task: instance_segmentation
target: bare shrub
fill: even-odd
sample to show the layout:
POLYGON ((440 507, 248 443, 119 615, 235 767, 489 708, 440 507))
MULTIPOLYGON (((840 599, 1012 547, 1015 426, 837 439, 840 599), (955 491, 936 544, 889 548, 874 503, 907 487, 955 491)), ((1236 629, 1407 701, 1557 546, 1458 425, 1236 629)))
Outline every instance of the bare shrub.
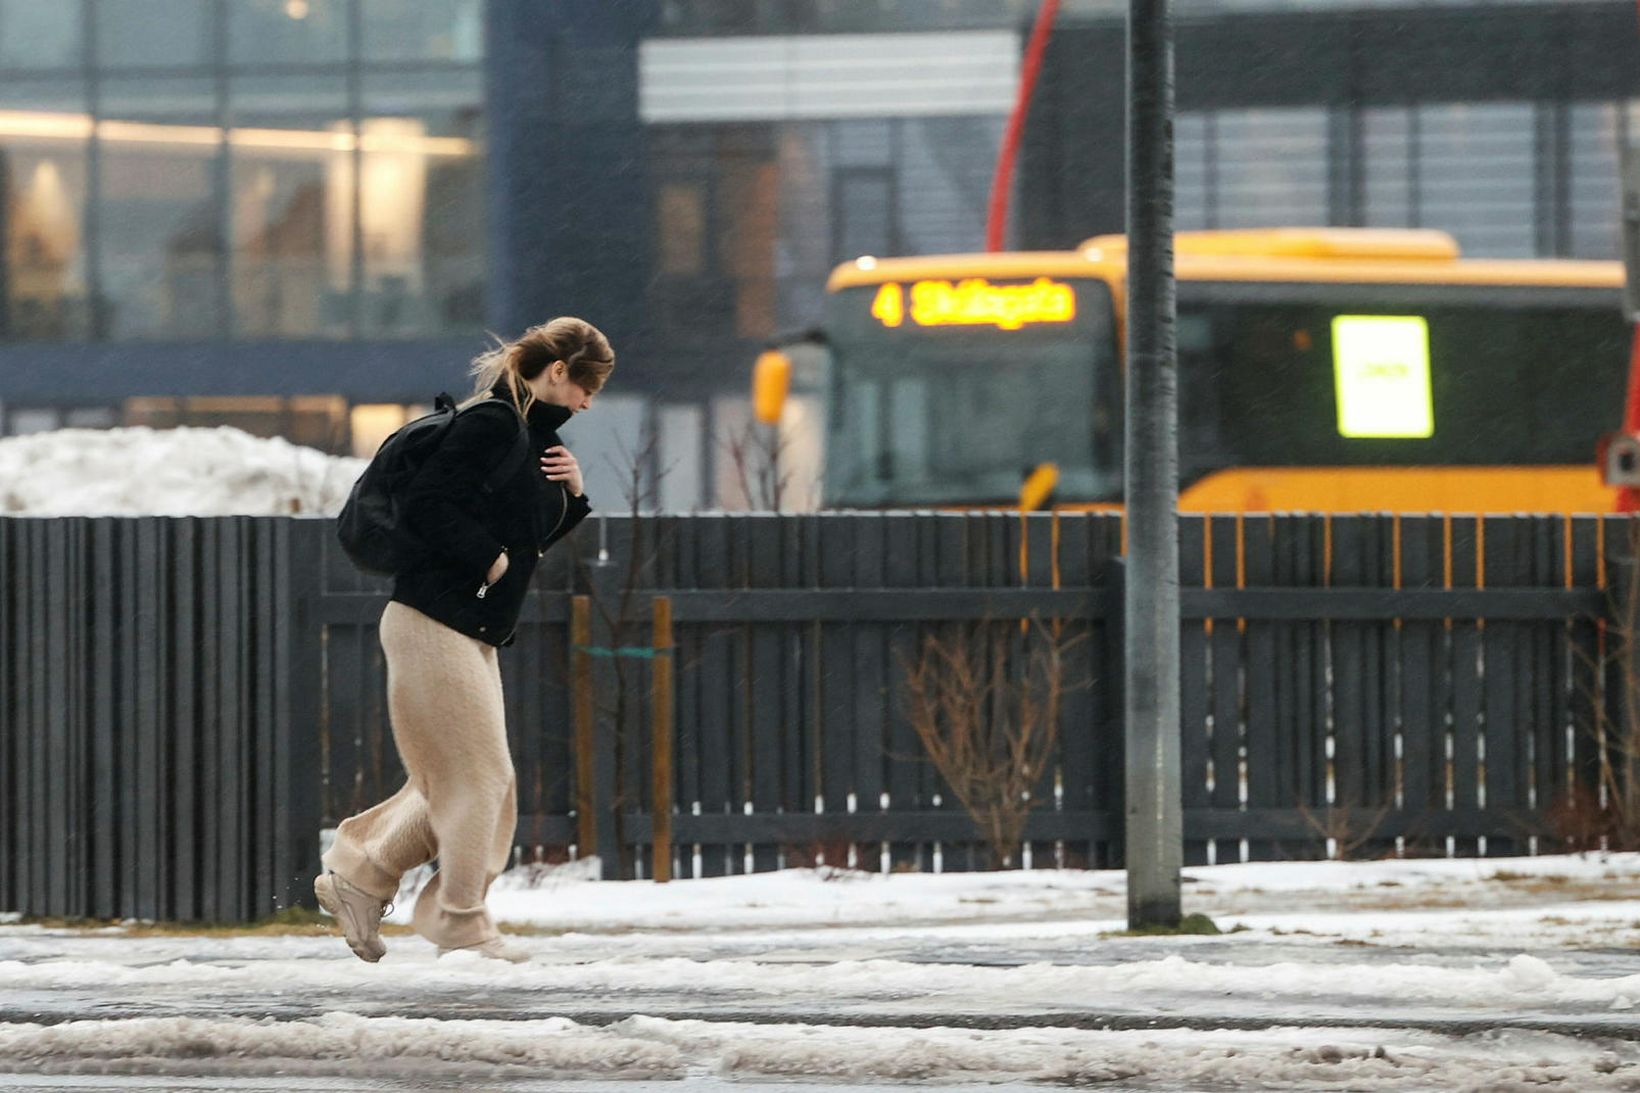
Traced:
POLYGON ((721 437, 720 443, 728 456, 736 477, 736 482, 749 508, 755 511, 780 512, 788 501, 792 488, 792 473, 788 466, 791 442, 779 428, 762 424, 754 418, 735 431, 721 437))
POLYGON ((1598 757, 1596 785, 1572 784, 1550 807, 1546 820, 1554 835, 1567 850, 1628 850, 1640 848, 1640 571, 1640 520, 1627 523, 1626 552, 1613 559, 1603 640, 1593 651, 1576 646, 1576 653, 1594 682, 1585 695, 1593 717, 1585 733, 1598 757))
POLYGON ((1015 864, 1029 811, 1043 802, 1035 792, 1056 751, 1062 700, 1066 690, 1066 662, 1069 651, 1081 638, 1067 640, 1058 621, 1048 626, 1034 618, 1027 623, 990 621, 954 625, 943 634, 927 634, 916 662, 903 661, 908 717, 926 752, 986 840, 997 868, 1010 868, 1015 864))
POLYGON ((1355 860, 1359 850, 1373 840, 1392 809, 1392 803, 1386 802, 1372 811, 1347 803, 1327 807, 1318 811, 1312 810, 1300 801, 1298 810, 1306 825, 1327 842, 1331 858, 1344 861, 1355 860))

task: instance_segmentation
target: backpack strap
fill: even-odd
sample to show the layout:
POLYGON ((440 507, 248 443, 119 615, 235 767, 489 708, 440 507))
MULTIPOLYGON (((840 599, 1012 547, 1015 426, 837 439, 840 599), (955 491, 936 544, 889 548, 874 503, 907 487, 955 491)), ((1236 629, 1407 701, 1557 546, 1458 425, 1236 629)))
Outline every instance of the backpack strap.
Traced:
POLYGON ((485 493, 493 493, 519 470, 529 455, 530 439, 527 423, 510 401, 498 398, 492 398, 483 401, 496 403, 506 406, 513 414, 519 426, 512 448, 503 460, 484 481, 482 488, 485 493))

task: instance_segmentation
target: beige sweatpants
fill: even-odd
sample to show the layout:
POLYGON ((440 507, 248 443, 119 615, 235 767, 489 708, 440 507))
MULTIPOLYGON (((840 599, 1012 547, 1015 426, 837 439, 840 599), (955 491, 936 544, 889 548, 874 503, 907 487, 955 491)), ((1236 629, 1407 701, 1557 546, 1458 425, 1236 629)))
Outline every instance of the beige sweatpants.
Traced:
POLYGON ((505 729, 502 688, 496 648, 464 635, 403 604, 390 601, 380 621, 380 635, 388 671, 388 711, 397 748, 409 779, 393 797, 341 823, 333 846, 324 856, 324 866, 383 901, 395 896, 403 873, 437 857, 440 868, 418 897, 413 920, 415 931, 441 947, 465 947, 483 942, 498 934, 484 903, 490 884, 508 863, 516 822, 516 782, 505 729))

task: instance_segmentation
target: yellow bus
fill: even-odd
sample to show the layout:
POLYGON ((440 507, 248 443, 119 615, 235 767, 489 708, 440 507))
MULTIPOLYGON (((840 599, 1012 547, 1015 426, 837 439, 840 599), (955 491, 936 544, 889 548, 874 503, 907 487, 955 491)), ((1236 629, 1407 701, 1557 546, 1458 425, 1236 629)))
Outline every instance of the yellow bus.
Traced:
MULTIPOLYGON (((1429 230, 1277 229, 1188 233, 1176 236, 1180 507, 1184 511, 1610 512, 1615 500, 1594 469, 1596 440, 1621 424, 1629 332, 1621 307, 1622 268, 1618 262, 1464 259, 1451 236, 1429 230)), ((1120 505, 1122 488, 1125 241, 1120 236, 1090 239, 1075 251, 859 259, 837 268, 829 280, 824 332, 829 350, 823 502, 831 508, 1016 505, 1023 475, 1046 463, 1059 468, 1053 504, 1067 509, 1120 505)))

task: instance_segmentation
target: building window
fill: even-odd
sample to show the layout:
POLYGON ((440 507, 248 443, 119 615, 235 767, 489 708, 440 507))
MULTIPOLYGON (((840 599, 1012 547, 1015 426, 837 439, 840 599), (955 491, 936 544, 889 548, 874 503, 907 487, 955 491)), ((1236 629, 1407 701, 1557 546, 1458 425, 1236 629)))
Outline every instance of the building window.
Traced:
POLYGON ((11 408, 6 419, 6 434, 20 436, 50 431, 60 427, 61 415, 57 409, 48 407, 11 408))
POLYGON ((896 252, 894 218, 895 185, 893 172, 883 168, 848 167, 837 170, 834 181, 834 259, 840 262, 866 255, 878 256, 891 255, 896 252))
POLYGON ((8 70, 81 67, 82 59, 82 25, 80 4, 73 2, 43 2, 39 0, 0 0, 0 66, 8 70))
POLYGON ((1214 226, 1226 229, 1267 227, 1273 225, 1320 225, 1328 223, 1327 183, 1328 131, 1326 111, 1314 108, 1219 111, 1213 116, 1214 226))
POLYGON ((1363 151, 1362 176, 1363 211, 1362 218, 1365 225, 1376 227, 1411 227, 1416 223, 1412 139, 1415 114, 1405 107, 1364 110, 1360 118, 1363 151))
POLYGON ((49 341, 85 337, 89 332, 89 304, 84 217, 90 125, 78 83, 37 82, 0 84, 0 99, 10 107, 0 122, 0 186, 5 262, 4 292, 0 299, 0 339, 11 341, 49 341))
POLYGON ((1179 115, 1175 124, 1175 214, 1177 230, 1202 230, 1213 227, 1212 215, 1216 207, 1212 168, 1212 114, 1197 112, 1186 112, 1179 115))
MULTIPOLYGON (((1620 254, 1619 140, 1622 135, 1618 107, 1608 103, 1579 103, 1568 108, 1569 126, 1567 215, 1569 222, 1568 254, 1577 258, 1612 259, 1620 254)), ((1630 141, 1640 136, 1631 109, 1626 131, 1630 141)))
POLYGON ((363 32, 363 56, 366 61, 415 61, 424 60, 474 62, 481 58, 483 34, 483 0, 360 0, 363 32))
POLYGON ((348 451, 348 405, 340 396, 246 396, 232 397, 202 396, 198 397, 140 397, 126 400, 122 416, 127 425, 164 429, 180 427, 232 427, 258 437, 282 437, 296 444, 338 454, 348 451))
POLYGON ((1526 103, 1475 104, 1462 103, 1419 106, 1415 150, 1417 157, 1417 224, 1452 232, 1467 256, 1527 256, 1536 252, 1537 212, 1535 201, 1534 105, 1526 103))
POLYGON ((106 429, 120 424, 120 410, 115 406, 82 406, 69 409, 64 412, 62 423, 64 428, 106 429))
POLYGON ((208 79, 110 79, 104 83, 107 101, 118 104, 119 117, 99 121, 101 160, 97 254, 102 291, 98 309, 99 333, 112 339, 213 337, 219 331, 221 228, 215 196, 215 173, 224 148, 215 121, 215 90, 208 79))
MULTIPOLYGON (((217 4, 212 0, 93 0, 92 8, 95 24, 96 64, 107 68, 160 67, 171 69, 209 66, 213 60, 214 16, 217 4)), ((59 0, 57 4, 40 4, 45 7, 70 5, 59 0)), ((104 101, 118 102, 105 95, 104 101)))
POLYGON ((411 335, 456 328, 471 328, 481 324, 484 276, 484 192, 477 132, 481 95, 477 73, 426 71, 365 78, 358 202, 362 247, 358 306, 361 332, 367 335, 411 335))
POLYGON ((353 130, 347 115, 345 81, 339 77, 317 77, 295 84, 285 79, 246 76, 230 84, 231 214, 231 290, 235 334, 256 337, 344 336, 349 328, 353 202, 351 185, 353 130))
POLYGON ((233 0, 228 4, 230 61, 236 65, 296 64, 323 64, 344 61, 348 53, 348 0, 233 0))
POLYGON ((705 183, 698 181, 674 181, 661 184, 657 200, 657 235, 659 250, 659 271, 664 275, 685 276, 702 274, 706 265, 706 210, 705 183))

